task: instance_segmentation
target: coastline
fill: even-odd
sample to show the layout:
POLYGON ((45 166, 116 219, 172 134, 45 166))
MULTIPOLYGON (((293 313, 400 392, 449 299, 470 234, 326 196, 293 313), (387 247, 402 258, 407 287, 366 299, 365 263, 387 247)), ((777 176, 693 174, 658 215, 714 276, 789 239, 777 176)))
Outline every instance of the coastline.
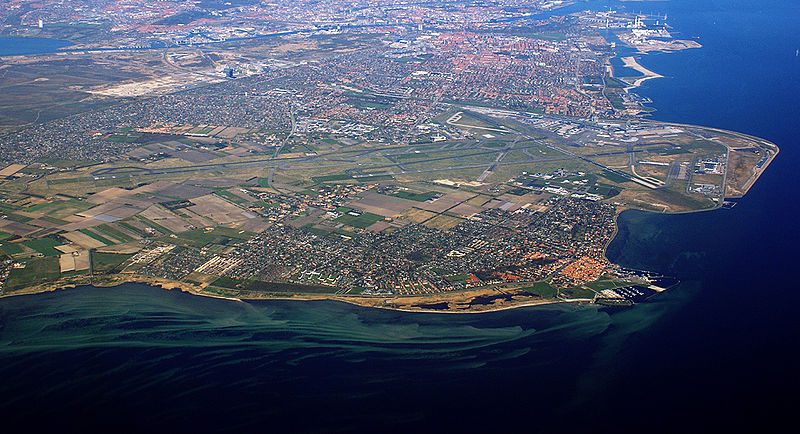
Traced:
MULTIPOLYGON (((756 169, 742 186, 744 190, 738 195, 734 195, 730 196, 724 195, 723 199, 740 199, 744 197, 755 184, 761 176, 768 168, 780 153, 780 147, 776 144, 766 139, 737 131, 728 130, 716 127, 702 126, 707 130, 721 133, 732 134, 750 140, 758 142, 767 147, 772 151, 768 159, 761 164, 761 166, 756 169)), ((681 127, 696 127, 699 125, 694 125, 672 122, 652 121, 654 122, 681 127)), ((708 209, 669 213, 666 214, 683 214, 717 209, 722 206, 721 202, 717 207, 708 209)), ((734 149, 726 145, 728 152, 734 149)))
MULTIPOLYGON (((518 308, 561 303, 592 302, 592 299, 541 298, 533 300, 523 300, 524 296, 518 291, 525 286, 501 287, 495 284, 477 288, 419 296, 380 296, 325 294, 285 294, 264 293, 257 296, 241 296, 225 295, 221 287, 216 294, 202 285, 133 274, 115 274, 111 275, 87 275, 73 276, 35 285, 8 293, 0 293, 0 298, 51 292, 86 285, 109 288, 128 283, 144 284, 168 290, 176 289, 191 295, 241 302, 262 300, 315 301, 325 300, 338 301, 361 307, 417 313, 479 313, 494 312, 518 308), (500 294, 511 299, 498 298, 487 304, 471 305, 477 297, 495 297, 500 294), (420 305, 445 304, 445 308, 425 308, 420 305)), ((682 211, 659 211, 628 205, 619 208, 615 214, 612 235, 603 247, 603 254, 608 260, 607 251, 619 234, 619 218, 622 213, 629 210, 678 215, 719 209, 726 199, 739 199, 746 195, 780 152, 780 148, 768 140, 743 133, 711 127, 702 127, 711 131, 735 135, 755 141, 764 146, 768 155, 765 160, 753 168, 753 172, 741 185, 737 195, 726 196, 727 183, 723 180, 723 193, 720 201, 712 207, 682 211)), ((630 85, 625 91, 641 86, 647 80, 665 77, 640 64, 634 56, 621 57, 625 66, 641 73, 641 77, 619 77, 630 85)), ((656 123, 693 128, 698 126, 671 122, 650 121, 656 123)), ((729 153, 736 148, 725 145, 729 153)), ((536 296, 527 294, 530 299, 536 296)))
POLYGON ((639 87, 645 82, 652 79, 662 78, 665 77, 645 67, 638 62, 635 57, 632 56, 620 57, 625 67, 632 69, 643 75, 639 77, 619 77, 626 82, 629 83, 629 87, 625 88, 626 91, 639 87))
MULTIPOLYGON (((167 290, 177 290, 192 295, 239 302, 267 300, 306 301, 319 301, 324 300, 337 301, 365 308, 373 308, 413 313, 473 314, 503 311, 517 308, 566 303, 592 303, 592 299, 541 298, 533 300, 523 300, 519 298, 536 297, 529 294, 522 294, 521 289, 533 282, 522 285, 501 286, 496 284, 478 288, 420 296, 380 296, 321 294, 317 295, 305 294, 278 295, 274 293, 265 293, 259 296, 236 296, 206 291, 206 287, 185 282, 170 280, 135 274, 120 274, 110 275, 80 275, 43 283, 8 293, 0 293, 0 298, 37 294, 75 288, 87 285, 106 288, 111 288, 128 283, 149 285, 167 290), (487 304, 472 305, 471 302, 480 297, 495 297, 499 295, 510 298, 497 300, 487 304), (446 304, 444 308, 427 308, 423 305, 446 304)), ((733 134, 755 141, 768 148, 769 156, 751 175, 742 185, 741 196, 723 196, 721 200, 715 207, 683 211, 659 212, 663 214, 673 214, 677 215, 716 210, 720 208, 726 198, 736 199, 744 197, 780 152, 780 148, 770 141, 747 134, 710 127, 703 127, 713 131, 733 134)), ((608 259, 607 250, 619 234, 619 217, 624 212, 630 210, 658 213, 657 211, 629 206, 618 208, 614 218, 613 234, 603 247, 604 256, 608 259)), ((670 122, 657 122, 667 125, 690 127, 697 126, 670 122)))
MULTIPOLYGON (((522 301, 513 299, 509 301, 505 300, 475 308, 468 303, 480 296, 490 296, 494 293, 510 294, 504 292, 496 285, 470 289, 453 293, 440 293, 435 295, 425 296, 347 296, 328 294, 316 295, 298 294, 284 295, 266 294, 261 297, 238 297, 213 293, 200 286, 185 282, 176 281, 135 274, 116 274, 104 276, 76 276, 36 285, 9 293, 0 293, 0 298, 28 295, 32 295, 69 289, 87 285, 106 288, 111 288, 128 283, 149 285, 167 290, 177 290, 192 295, 239 302, 267 300, 306 301, 319 301, 324 300, 337 301, 365 308, 373 308, 413 313, 473 314, 495 312, 524 307, 540 306, 549 304, 593 302, 589 299, 567 299, 553 298, 522 301), (436 309, 413 306, 414 301, 423 304, 445 303, 449 307, 436 309), (450 302, 463 306, 467 303, 466 307, 458 308, 449 308, 450 302), (413 303, 395 303, 400 300, 413 303)), ((744 133, 725 130, 712 127, 705 127, 712 131, 734 134, 757 141, 771 150, 770 155, 742 186, 742 194, 735 196, 723 196, 723 200, 714 207, 694 210, 666 212, 660 213, 678 215, 717 210, 722 207, 725 198, 737 199, 744 197, 780 152, 780 148, 770 141, 744 133)), ((613 234, 603 247, 604 256, 608 259, 607 250, 619 234, 619 217, 624 211, 634 210, 657 213, 657 211, 630 206, 618 209, 614 218, 613 234)), ((697 126, 671 122, 657 122, 662 124, 687 127, 697 126)), ((520 289, 511 287, 512 291, 520 289)))
MULTIPOLYGON (((397 296, 390 297, 380 296, 359 296, 311 295, 296 294, 283 296, 266 293, 264 297, 240 297, 226 296, 203 291, 201 287, 188 283, 137 275, 113 275, 104 277, 96 281, 89 281, 88 276, 79 280, 73 278, 67 281, 56 281, 34 286, 10 293, 0 294, 0 299, 49 293, 79 288, 85 286, 111 289, 126 284, 137 284, 146 285, 168 291, 176 290, 189 295, 236 302, 279 301, 336 301, 364 308, 371 308, 410 313, 467 314, 477 314, 503 311, 512 309, 566 303, 590 303, 590 299, 544 299, 516 302, 505 302, 483 305, 478 309, 473 308, 451 309, 415 308, 407 304, 391 305, 393 300, 416 301, 424 303, 436 303, 438 300, 424 300, 423 296, 411 296, 407 297, 397 296)), ((465 291, 479 292, 500 291, 492 286, 465 291)), ((440 293, 434 297, 455 298, 460 293, 440 293)))
MULTIPOLYGON (((727 130, 722 128, 707 126, 701 126, 710 131, 734 135, 757 142, 770 149, 770 154, 764 162, 754 167, 753 172, 747 180, 742 184, 739 194, 727 195, 727 186, 723 184, 723 195, 719 203, 715 207, 686 211, 661 212, 665 214, 685 214, 715 210, 722 207, 726 199, 740 199, 745 196, 775 159, 780 152, 780 146, 766 139, 737 131, 727 130)), ((615 77, 629 84, 624 90, 626 93, 640 86, 648 80, 665 77, 643 66, 633 55, 619 57, 625 66, 638 72, 643 75, 639 77, 617 77, 613 67, 609 62, 608 66, 611 77, 615 77)), ((650 120, 650 122, 687 128, 693 128, 701 125, 654 120, 650 120)), ((694 41, 688 41, 698 45, 668 50, 652 50, 638 51, 639 54, 646 55, 652 51, 659 52, 671 52, 685 49, 702 47, 694 41)), ((620 210, 615 220, 615 231, 610 242, 606 245, 606 249, 616 235, 618 227, 616 220, 621 212, 630 209, 637 209, 650 212, 656 211, 631 207, 620 210)), ((735 149, 725 144, 728 154, 735 149)))

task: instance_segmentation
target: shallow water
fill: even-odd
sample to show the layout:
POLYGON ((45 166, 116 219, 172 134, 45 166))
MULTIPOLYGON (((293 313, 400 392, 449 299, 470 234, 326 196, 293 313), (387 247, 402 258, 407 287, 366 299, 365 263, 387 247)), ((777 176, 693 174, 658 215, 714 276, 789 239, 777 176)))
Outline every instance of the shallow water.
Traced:
MULTIPOLYGON (((639 92, 653 99, 656 119, 728 128, 764 137, 780 145, 783 151, 755 187, 734 209, 677 216, 627 212, 620 217, 620 233, 608 250, 610 259, 631 267, 650 269, 681 278, 681 285, 631 309, 606 310, 584 305, 555 305, 476 315, 416 314, 365 309, 334 302, 236 302, 206 299, 135 284, 108 289, 86 287, 60 292, 0 300, 0 415, 7 426, 19 423, 68 431, 80 427, 126 430, 340 432, 358 429, 368 432, 695 432, 723 429, 738 433, 777 426, 791 417, 793 401, 782 396, 800 386, 793 362, 800 333, 796 314, 800 293, 793 272, 798 240, 797 147, 800 92, 800 33, 800 5, 791 0, 703 0, 614 4, 618 8, 665 12, 684 38, 699 36, 704 49, 644 56, 639 62, 666 78, 647 81, 639 92)), ((589 2, 603 8, 612 1, 589 2)))

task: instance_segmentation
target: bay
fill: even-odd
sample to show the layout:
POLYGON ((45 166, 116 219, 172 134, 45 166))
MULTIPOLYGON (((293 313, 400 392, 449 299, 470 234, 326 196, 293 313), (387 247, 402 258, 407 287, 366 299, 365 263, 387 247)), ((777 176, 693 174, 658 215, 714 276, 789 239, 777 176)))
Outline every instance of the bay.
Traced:
POLYGON ((61 49, 73 45, 68 41, 46 38, 24 37, 0 37, 0 57, 7 56, 14 56, 36 54, 51 53, 59 51, 61 49))

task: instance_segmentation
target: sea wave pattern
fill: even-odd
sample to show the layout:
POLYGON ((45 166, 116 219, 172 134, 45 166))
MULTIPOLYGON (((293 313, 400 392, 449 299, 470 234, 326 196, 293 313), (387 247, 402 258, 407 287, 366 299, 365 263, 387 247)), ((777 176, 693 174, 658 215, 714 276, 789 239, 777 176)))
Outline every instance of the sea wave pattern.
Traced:
MULTIPOLYGON (((593 370, 594 358, 604 347, 615 353, 625 338, 610 338, 621 318, 589 305, 551 305, 480 314, 423 314, 364 308, 334 301, 280 301, 242 302, 205 298, 143 285, 128 284, 113 288, 81 287, 59 292, 2 299, 0 307, 0 406, 19 416, 40 411, 28 404, 42 400, 60 403, 56 415, 109 414, 144 414, 157 423, 178 423, 197 406, 207 406, 208 425, 233 429, 258 425, 273 412, 291 420, 312 404, 338 423, 363 423, 366 408, 378 415, 411 421, 420 416, 418 409, 448 405, 456 389, 484 400, 484 391, 495 389, 497 378, 519 377, 521 389, 529 390, 571 383, 596 391, 597 384, 580 384, 580 377, 593 370), (235 424, 228 424, 227 413, 234 410, 240 417, 235 424), (331 399, 336 396, 346 397, 341 403, 331 399), (172 405, 155 405, 167 401, 172 405)), ((324 423, 324 419, 308 419, 300 424, 310 429, 324 423)), ((565 395, 559 402, 569 402, 570 388, 563 388, 565 395)), ((632 309, 632 322, 643 319, 632 309)))

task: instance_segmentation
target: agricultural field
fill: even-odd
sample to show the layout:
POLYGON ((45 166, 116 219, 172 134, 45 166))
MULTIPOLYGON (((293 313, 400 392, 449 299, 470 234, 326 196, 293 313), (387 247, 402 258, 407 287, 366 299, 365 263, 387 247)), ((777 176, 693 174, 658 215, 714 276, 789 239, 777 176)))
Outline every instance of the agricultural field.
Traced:
MULTIPOLYGON (((536 114, 447 104, 430 108, 434 114, 419 132, 401 138, 397 126, 377 126, 294 114, 295 128, 267 130, 214 124, 130 127, 105 132, 97 140, 127 149, 120 158, 103 162, 67 161, 11 166, 0 184, 0 254, 15 262, 4 291, 12 292, 88 275, 93 279, 173 281, 216 296, 253 297, 293 296, 365 297, 414 296, 430 301, 443 293, 459 294, 485 287, 492 295, 476 295, 472 303, 447 298, 448 305, 477 310, 496 303, 553 300, 591 300, 606 296, 631 279, 604 258, 604 248, 614 230, 614 215, 627 207, 676 213, 722 206, 726 196, 744 194, 776 152, 770 143, 728 132, 644 121, 578 122, 536 114), (564 221, 575 221, 563 234, 564 221)), ((355 110, 392 111, 400 100, 363 93, 348 97, 355 110)))

